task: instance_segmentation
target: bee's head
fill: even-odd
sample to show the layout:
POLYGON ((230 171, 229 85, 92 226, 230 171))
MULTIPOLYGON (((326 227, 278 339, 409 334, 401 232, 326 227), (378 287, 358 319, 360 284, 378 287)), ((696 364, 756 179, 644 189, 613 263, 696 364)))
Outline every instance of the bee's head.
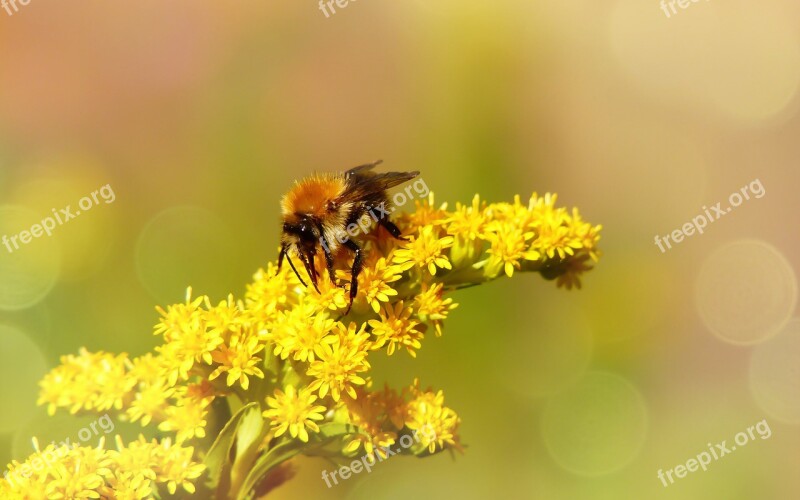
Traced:
POLYGON ((319 231, 313 221, 306 217, 296 217, 291 220, 285 220, 283 223, 283 236, 282 241, 286 244, 293 245, 298 253, 312 254, 316 252, 316 248, 320 237, 319 231))
MULTIPOLYGON (((318 292, 317 283, 317 273, 315 267, 315 255, 317 251, 320 235, 319 230, 314 222, 310 217, 301 215, 293 214, 293 216, 284 219, 283 226, 281 260, 283 255, 287 255, 291 265, 291 256, 287 253, 289 249, 293 249, 302 262, 311 281, 318 292)), ((306 284, 292 264, 292 268, 303 285, 306 284)))

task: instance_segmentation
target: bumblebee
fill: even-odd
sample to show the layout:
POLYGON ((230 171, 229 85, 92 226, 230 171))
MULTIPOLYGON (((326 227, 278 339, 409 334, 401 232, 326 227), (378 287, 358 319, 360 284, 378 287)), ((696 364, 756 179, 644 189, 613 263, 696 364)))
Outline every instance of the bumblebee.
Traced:
POLYGON ((395 238, 406 241, 398 227, 388 218, 392 210, 387 190, 417 177, 419 172, 391 172, 377 173, 372 170, 382 162, 378 161, 358 166, 341 173, 326 173, 313 175, 298 182, 281 200, 283 225, 278 265, 279 272, 285 256, 303 286, 308 286, 296 268, 290 254, 291 251, 300 259, 312 284, 319 294, 318 277, 315 258, 321 247, 331 282, 336 286, 334 270, 335 256, 340 249, 346 248, 354 255, 351 271, 348 313, 357 294, 358 283, 357 278, 361 271, 364 256, 363 250, 352 238, 360 232, 366 232, 373 222, 383 227, 395 238))

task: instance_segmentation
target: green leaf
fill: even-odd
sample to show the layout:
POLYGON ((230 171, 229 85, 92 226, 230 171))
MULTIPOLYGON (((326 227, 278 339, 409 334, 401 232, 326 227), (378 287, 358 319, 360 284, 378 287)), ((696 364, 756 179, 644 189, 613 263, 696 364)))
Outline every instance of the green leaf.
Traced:
POLYGON ((266 378, 273 384, 277 383, 278 377, 281 367, 279 358, 273 354, 273 350, 271 345, 267 343, 264 353, 264 361, 263 366, 266 378))
POLYGON ((240 420, 236 434, 236 457, 235 461, 239 461, 242 456, 250 450, 253 446, 258 447, 263 436, 264 425, 264 421, 260 407, 256 403, 255 406, 249 405, 244 409, 243 414, 240 420))
POLYGON ((303 443, 295 440, 291 440, 275 447, 258 459, 248 475, 239 491, 237 498, 239 500, 245 500, 250 498, 250 492, 254 489, 261 479, 275 467, 301 452, 303 443))
POLYGON ((242 483, 252 469, 260 450, 264 438, 268 430, 264 425, 264 421, 260 407, 256 405, 255 407, 250 407, 241 419, 237 433, 236 446, 236 455, 231 472, 231 480, 230 497, 239 489, 242 483))
POLYGON ((229 470, 232 464, 230 463, 231 451, 234 445, 242 418, 254 408, 258 408, 258 403, 251 403, 239 409, 225 425, 209 450, 205 457, 204 462, 208 469, 209 485, 212 489, 219 491, 227 491, 226 485, 229 481, 229 473, 224 473, 229 470), (221 485, 221 482, 226 484, 221 485))
POLYGON ((345 436, 351 434, 356 434, 360 433, 360 429, 356 426, 352 424, 336 422, 329 422, 331 423, 326 423, 319 426, 320 432, 317 434, 324 439, 328 439, 345 436))
MULTIPOLYGON (((245 500, 249 498, 250 493, 256 486, 272 469, 303 451, 307 444, 293 439, 278 445, 259 458, 245 480, 238 494, 238 500, 245 500)), ((359 432, 358 427, 351 424, 333 422, 320 425, 320 432, 313 435, 318 441, 327 441, 359 432)))
POLYGON ((300 372, 296 370, 297 367, 295 362, 290 357, 284 365, 281 383, 279 387, 282 390, 289 386, 293 386, 296 388, 304 387, 306 384, 300 372))

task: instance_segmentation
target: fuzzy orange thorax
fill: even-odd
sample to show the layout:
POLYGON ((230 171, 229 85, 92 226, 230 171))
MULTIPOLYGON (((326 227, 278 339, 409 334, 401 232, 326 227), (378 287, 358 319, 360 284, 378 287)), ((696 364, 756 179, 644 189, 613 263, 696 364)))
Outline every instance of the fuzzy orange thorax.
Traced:
POLYGON ((335 199, 341 195, 345 188, 345 180, 341 175, 321 174, 316 174, 300 181, 284 196, 281 203, 283 215, 288 216, 295 214, 308 214, 320 217, 324 216, 328 208, 328 202, 335 199))

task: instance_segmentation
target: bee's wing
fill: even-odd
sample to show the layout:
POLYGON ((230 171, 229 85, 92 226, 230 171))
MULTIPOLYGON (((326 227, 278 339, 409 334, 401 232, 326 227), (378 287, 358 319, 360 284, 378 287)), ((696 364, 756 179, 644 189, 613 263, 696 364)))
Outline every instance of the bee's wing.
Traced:
POLYGON ((340 201, 359 201, 369 199, 373 194, 382 193, 388 189, 408 181, 418 176, 419 171, 407 172, 386 172, 377 174, 367 171, 360 171, 347 178, 347 187, 339 198, 340 201))
POLYGON ((346 179, 348 179, 352 176, 367 172, 367 171, 371 170, 381 163, 382 163, 382 160, 376 160, 375 162, 354 167, 348 170, 344 174, 346 179))
POLYGON ((420 171, 413 171, 411 172, 389 172, 377 174, 374 174, 366 181, 374 186, 379 186, 379 190, 385 190, 406 182, 418 176, 420 171))

